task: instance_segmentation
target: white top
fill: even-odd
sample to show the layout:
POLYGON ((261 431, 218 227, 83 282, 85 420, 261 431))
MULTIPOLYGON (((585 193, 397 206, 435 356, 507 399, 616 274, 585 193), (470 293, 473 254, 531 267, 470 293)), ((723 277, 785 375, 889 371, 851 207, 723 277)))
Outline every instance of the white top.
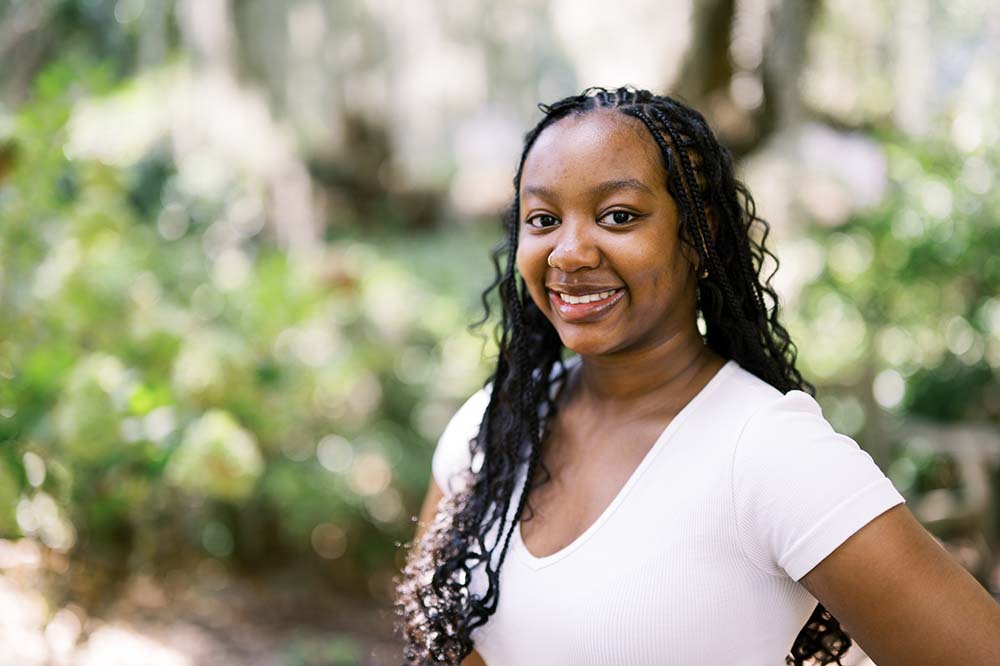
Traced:
MULTIPOLYGON (((772 666, 780 664, 818 602, 797 581, 857 530, 904 499, 864 450, 852 439, 834 431, 814 399, 800 390, 782 393, 730 360, 667 426, 615 498, 594 523, 568 546, 544 558, 528 553, 516 528, 500 576, 497 612, 472 634, 476 649, 489 666, 546 666, 571 663, 580 666, 730 664, 772 666)), ((476 433, 490 395, 485 388, 472 396, 454 416, 439 441, 433 459, 433 477, 446 493, 457 491, 455 473, 470 466, 469 441, 476 433)), ((522 469, 508 516, 512 517, 526 476, 522 469)), ((477 569, 472 589, 481 591, 483 579, 477 569)))

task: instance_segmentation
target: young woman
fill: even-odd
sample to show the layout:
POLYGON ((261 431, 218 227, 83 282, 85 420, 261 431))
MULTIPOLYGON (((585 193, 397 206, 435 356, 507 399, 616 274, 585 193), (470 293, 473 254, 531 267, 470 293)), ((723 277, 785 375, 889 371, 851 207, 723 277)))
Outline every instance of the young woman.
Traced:
POLYGON ((855 441, 832 430, 795 365, 795 348, 779 321, 777 296, 761 272, 767 227, 702 116, 671 98, 631 89, 591 89, 543 108, 544 117, 525 139, 495 285, 502 305, 497 368, 487 385, 458 410, 438 444, 420 529, 399 582, 399 609, 409 663, 484 664, 491 666, 773 664, 839 663, 854 637, 879 665, 1000 664, 1000 610, 988 593, 917 524, 896 489, 855 441))

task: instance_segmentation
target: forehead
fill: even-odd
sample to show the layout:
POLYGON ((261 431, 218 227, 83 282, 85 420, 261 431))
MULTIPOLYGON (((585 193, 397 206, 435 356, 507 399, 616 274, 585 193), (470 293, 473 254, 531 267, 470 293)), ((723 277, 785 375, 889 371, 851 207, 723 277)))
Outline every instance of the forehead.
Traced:
POLYGON ((526 158, 522 171, 521 187, 538 186, 550 189, 576 188, 611 180, 635 178, 654 191, 665 191, 665 175, 659 150, 648 129, 637 119, 614 110, 602 109, 560 119, 541 133, 526 158))

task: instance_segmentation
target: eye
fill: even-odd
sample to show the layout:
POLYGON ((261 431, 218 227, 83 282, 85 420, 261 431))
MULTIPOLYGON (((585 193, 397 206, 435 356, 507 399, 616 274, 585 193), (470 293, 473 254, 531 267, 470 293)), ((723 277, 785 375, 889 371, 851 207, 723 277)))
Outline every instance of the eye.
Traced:
POLYGON ((548 214, 539 214, 528 218, 524 221, 528 225, 537 228, 546 228, 554 225, 558 223, 558 219, 553 216, 548 214))
POLYGON ((622 210, 615 210, 607 213, 599 219, 612 226, 621 226, 633 222, 637 217, 637 215, 628 211, 622 210))

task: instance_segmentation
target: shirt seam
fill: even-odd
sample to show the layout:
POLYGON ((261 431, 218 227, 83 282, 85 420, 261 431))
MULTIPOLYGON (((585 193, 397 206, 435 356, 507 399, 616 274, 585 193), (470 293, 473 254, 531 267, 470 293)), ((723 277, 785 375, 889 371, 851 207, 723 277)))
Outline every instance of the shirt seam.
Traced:
POLYGON ((733 450, 730 471, 730 492, 735 534, 736 535, 737 549, 745 561, 754 569, 772 578, 782 578, 782 572, 769 571, 761 567, 745 550, 739 524, 739 514, 735 494, 735 472, 737 455, 745 433, 750 424, 757 416, 772 404, 766 403, 752 413, 746 420, 737 436, 733 450))

